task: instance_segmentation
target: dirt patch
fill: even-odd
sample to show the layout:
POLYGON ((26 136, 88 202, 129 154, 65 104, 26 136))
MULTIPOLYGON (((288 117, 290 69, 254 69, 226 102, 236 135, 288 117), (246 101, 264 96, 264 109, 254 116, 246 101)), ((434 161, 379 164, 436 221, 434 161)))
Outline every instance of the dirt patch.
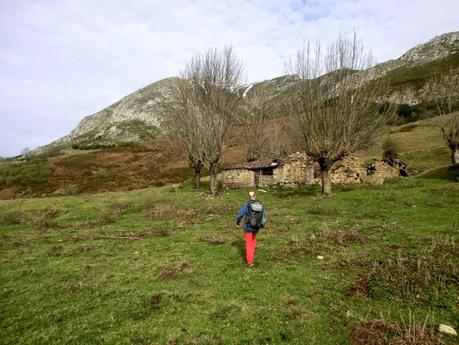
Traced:
POLYGON ((0 189, 0 199, 7 199, 14 198, 14 197, 16 193, 16 188, 14 187, 5 187, 7 188, 0 189))
POLYGON ((290 258, 292 255, 292 253, 288 250, 279 250, 274 256, 274 258, 281 260, 285 260, 290 258))
POLYGON ((396 332, 396 324, 387 322, 383 320, 371 320, 360 322, 353 330, 350 336, 351 343, 357 345, 390 345, 388 334, 396 332))
POLYGON ((361 274, 354 280, 352 284, 346 291, 345 295, 349 296, 358 295, 362 296, 366 298, 370 298, 370 289, 369 274, 361 274))
POLYGON ((213 237, 205 237, 201 236, 203 237, 199 237, 198 241, 203 242, 212 245, 221 245, 227 243, 227 241, 226 240, 213 237))
POLYGON ((136 231, 115 231, 105 232, 101 231, 97 232, 93 232, 88 234, 84 234, 77 236, 71 238, 70 241, 77 242, 86 240, 103 239, 133 240, 139 240, 146 239, 151 237, 166 236, 170 236, 170 231, 163 229, 156 229, 154 230, 147 230, 138 232, 136 231))
POLYGON ((160 274, 159 277, 162 280, 168 280, 172 278, 178 274, 179 273, 183 272, 188 266, 189 265, 185 262, 183 262, 178 265, 174 267, 165 267, 160 274))

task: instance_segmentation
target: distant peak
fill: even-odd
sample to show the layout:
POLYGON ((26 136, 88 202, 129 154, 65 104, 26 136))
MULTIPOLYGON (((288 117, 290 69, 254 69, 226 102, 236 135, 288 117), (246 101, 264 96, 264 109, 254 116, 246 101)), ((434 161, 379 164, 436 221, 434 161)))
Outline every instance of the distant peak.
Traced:
POLYGON ((410 61, 421 60, 433 60, 445 57, 455 52, 459 51, 459 31, 455 31, 437 36, 426 43, 420 44, 409 50, 404 54, 400 58, 400 60, 410 61))

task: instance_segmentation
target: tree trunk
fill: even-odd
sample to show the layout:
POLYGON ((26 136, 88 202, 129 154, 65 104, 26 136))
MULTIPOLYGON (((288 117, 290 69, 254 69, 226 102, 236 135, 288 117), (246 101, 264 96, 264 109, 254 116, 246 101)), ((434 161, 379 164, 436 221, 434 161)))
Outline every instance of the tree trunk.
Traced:
POLYGON ((329 168, 324 169, 326 170, 322 170, 322 195, 327 196, 331 195, 331 169, 329 168))
POLYGON ((210 181, 209 190, 210 194, 212 197, 216 197, 218 192, 217 187, 217 170, 218 166, 216 163, 212 163, 211 162, 209 171, 210 175, 210 181))
POLYGON ((457 147, 452 149, 452 154, 451 156, 453 166, 455 164, 459 164, 459 147, 457 147))
POLYGON ((200 189, 200 185, 201 171, 201 166, 196 166, 194 167, 195 177, 195 189, 198 190, 200 189))

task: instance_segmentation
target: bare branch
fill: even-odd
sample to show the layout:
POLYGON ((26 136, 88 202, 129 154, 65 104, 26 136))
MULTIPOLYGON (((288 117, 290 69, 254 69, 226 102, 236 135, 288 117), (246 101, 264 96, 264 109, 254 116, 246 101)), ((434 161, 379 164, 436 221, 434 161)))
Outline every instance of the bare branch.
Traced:
POLYGON ((377 98, 384 92, 384 86, 380 83, 373 83, 371 87, 365 87, 365 80, 359 76, 357 72, 371 66, 374 62, 371 54, 367 53, 355 35, 349 40, 341 37, 324 47, 319 41, 312 43, 308 40, 297 53, 294 63, 290 64, 291 72, 297 76, 298 81, 291 91, 287 110, 292 116, 291 129, 292 137, 303 151, 319 164, 323 173, 323 194, 331 194, 329 172, 335 162, 359 149, 368 146, 381 131, 388 118, 381 113, 381 108, 377 103, 377 98))

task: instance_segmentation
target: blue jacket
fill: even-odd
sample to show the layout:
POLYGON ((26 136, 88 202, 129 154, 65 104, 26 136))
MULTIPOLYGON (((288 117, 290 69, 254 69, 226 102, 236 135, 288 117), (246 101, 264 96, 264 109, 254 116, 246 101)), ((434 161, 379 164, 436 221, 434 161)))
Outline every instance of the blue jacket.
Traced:
MULTIPOLYGON (((248 202, 243 205, 236 218, 236 223, 239 224, 244 216, 246 216, 246 220, 249 212, 249 202, 248 202)), ((244 230, 247 232, 252 232, 257 233, 259 230, 259 228, 253 227, 246 221, 243 225, 244 230)), ((263 207, 263 218, 266 218, 266 211, 263 207)))

